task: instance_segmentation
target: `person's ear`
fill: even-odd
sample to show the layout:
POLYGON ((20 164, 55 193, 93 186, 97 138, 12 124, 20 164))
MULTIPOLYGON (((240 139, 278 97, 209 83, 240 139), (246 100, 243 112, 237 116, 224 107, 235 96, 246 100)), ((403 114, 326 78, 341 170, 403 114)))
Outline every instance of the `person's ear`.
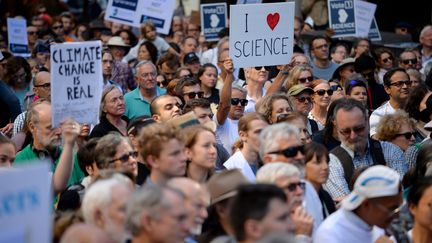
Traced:
POLYGON ((259 221, 254 219, 247 219, 244 224, 244 229, 245 235, 248 239, 249 238, 256 240, 262 237, 262 230, 259 221))
POLYGON ((93 216, 94 220, 94 221, 97 227, 98 226, 100 228, 104 228, 105 223, 104 220, 102 212, 98 209, 96 210, 95 211, 93 216))
POLYGON ((157 122, 160 123, 161 121, 160 120, 160 116, 158 114, 154 114, 153 116, 152 114, 152 118, 157 122))
POLYGON ((248 137, 247 132, 243 131, 239 131, 239 136, 242 142, 246 142, 248 137))
POLYGON ((191 149, 189 148, 185 148, 184 151, 186 156, 189 161, 192 159, 193 155, 193 153, 191 149))
POLYGON ((149 164, 148 165, 152 168, 158 168, 157 158, 155 156, 151 155, 150 155, 145 158, 145 162, 149 164))
POLYGON ((269 154, 265 154, 263 157, 263 163, 266 164, 272 162, 272 156, 269 154))
POLYGON ((384 85, 384 89, 387 94, 390 95, 390 93, 391 87, 384 85))

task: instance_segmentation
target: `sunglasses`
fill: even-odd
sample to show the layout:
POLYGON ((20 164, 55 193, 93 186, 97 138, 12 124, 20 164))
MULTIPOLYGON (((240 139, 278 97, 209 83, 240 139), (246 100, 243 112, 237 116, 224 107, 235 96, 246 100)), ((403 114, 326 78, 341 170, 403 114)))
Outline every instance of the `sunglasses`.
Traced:
POLYGON ((300 98, 295 97, 297 101, 302 102, 300 103, 305 103, 307 100, 310 104, 312 102, 312 98, 310 97, 298 97, 300 98))
POLYGON ((236 106, 240 104, 242 106, 247 106, 248 102, 248 100, 246 99, 232 98, 231 101, 231 105, 232 105, 236 106))
POLYGON ((362 126, 355 127, 353 128, 349 128, 341 130, 339 130, 340 133, 345 136, 349 136, 353 131, 356 134, 358 134, 362 132, 366 129, 366 126, 362 125, 362 126))
POLYGON ((187 95, 189 99, 193 99, 197 97, 199 98, 203 98, 204 94, 204 92, 202 91, 198 91, 200 92, 192 92, 186 93, 183 95, 187 95))
POLYGON ((417 59, 404 59, 406 60, 401 60, 402 63, 406 65, 410 64, 410 63, 415 65, 416 63, 417 65, 417 59))
POLYGON ((45 89, 47 89, 51 87, 51 84, 49 83, 43 83, 45 84, 38 85, 34 85, 34 87, 41 87, 45 89))
POLYGON ((258 71, 260 71, 262 70, 263 67, 265 70, 266 71, 270 71, 271 67, 269 66, 258 66, 253 68, 258 71))
POLYGON ((51 28, 56 29, 62 29, 63 27, 63 25, 56 25, 58 26, 54 26, 51 28))
POLYGON ((415 137, 415 132, 408 132, 404 133, 396 134, 398 136, 403 136, 408 140, 409 140, 413 137, 415 137))
POLYGON ((388 61, 393 61, 394 60, 393 57, 390 57, 382 59, 382 62, 385 63, 390 62, 388 61))
POLYGON ((38 33, 35 31, 28 31, 28 33, 27 31, 28 35, 35 35, 38 33))
POLYGON ((298 78, 298 81, 301 83, 312 82, 313 81, 313 77, 311 76, 303 78, 298 78))
POLYGON ((268 154, 281 154, 287 158, 295 157, 298 153, 299 152, 303 154, 304 154, 304 145, 299 145, 301 146, 291 147, 287 148, 283 150, 271 152, 268 154))
POLYGON ((412 81, 408 80, 404 80, 406 81, 399 81, 391 83, 390 82, 390 86, 397 86, 395 87, 400 88, 404 85, 407 85, 405 86, 410 87, 412 85, 412 81))
POLYGON ((324 96, 326 92, 328 95, 328 96, 332 96, 332 95, 334 91, 331 89, 326 90, 322 89, 316 91, 314 92, 320 96, 324 96))
POLYGON ((169 81, 168 80, 165 80, 158 82, 159 87, 163 88, 167 86, 169 83, 169 81))
POLYGON ((108 162, 111 163, 112 163, 118 160, 122 162, 123 163, 127 163, 129 161, 130 157, 135 158, 137 158, 138 154, 138 152, 133 151, 131 152, 130 152, 110 161, 108 162))
POLYGON ((330 90, 335 91, 342 90, 342 86, 340 85, 332 85, 331 87, 330 85, 330 90))
POLYGON ((291 183, 284 187, 285 188, 289 191, 292 192, 294 192, 298 187, 302 189, 303 190, 305 190, 305 182, 299 182, 295 183, 291 183))

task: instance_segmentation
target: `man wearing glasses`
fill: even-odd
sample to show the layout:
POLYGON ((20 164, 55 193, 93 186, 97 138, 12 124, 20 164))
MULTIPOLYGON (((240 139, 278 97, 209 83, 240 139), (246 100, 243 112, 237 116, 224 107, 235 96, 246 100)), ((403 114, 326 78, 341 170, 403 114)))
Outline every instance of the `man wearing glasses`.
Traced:
POLYGON ((365 107, 358 101, 351 99, 345 99, 336 105, 334 112, 334 120, 338 135, 342 144, 330 151, 330 159, 329 164, 330 172, 328 180, 326 184, 328 190, 334 201, 339 202, 345 198, 350 193, 349 184, 353 177, 355 170, 365 167, 369 167, 373 165, 384 164, 394 169, 398 167, 402 167, 405 163, 405 159, 398 152, 398 148, 390 143, 382 142, 375 140, 369 138, 369 128, 367 120, 367 112, 365 107))
MULTIPOLYGON (((307 117, 312 108, 312 97, 311 97, 314 93, 313 89, 304 86, 300 84, 296 85, 295 85, 288 90, 287 94, 288 94, 294 109, 307 117)), ((306 126, 310 135, 318 131, 318 124, 313 120, 308 118, 308 122, 307 122, 306 126)))
POLYGON ((388 228, 392 220, 396 218, 400 210, 403 201, 399 174, 392 169, 381 165, 377 165, 367 169, 359 176, 354 185, 353 191, 342 201, 340 209, 328 217, 319 228, 314 238, 314 242, 332 242, 336 243, 343 242, 357 243, 364 242, 393 242, 386 235, 384 230, 388 228))
POLYGON ((124 97, 126 105, 126 110, 125 115, 131 120, 139 116, 146 115, 151 116, 150 108, 150 104, 152 100, 156 97, 166 93, 166 90, 158 87, 156 78, 157 76, 157 71, 155 65, 150 61, 143 61, 137 64, 136 69, 135 79, 138 87, 125 95, 124 97))
POLYGON ((402 109, 405 105, 411 90, 412 80, 411 82, 409 76, 404 69, 400 68, 390 69, 383 77, 385 92, 390 96, 390 100, 386 102, 375 110, 370 117, 370 135, 374 136, 376 132, 376 129, 381 118, 385 115, 390 114, 394 114, 397 110, 402 109))
POLYGON ((416 69, 417 63, 417 59, 416 54, 412 51, 408 50, 404 50, 399 56, 399 67, 405 69, 405 70, 410 69, 416 69))
POLYGON ((322 36, 317 36, 312 39, 310 44, 311 52, 311 56, 313 59, 312 65, 313 73, 316 77, 321 79, 330 80, 338 65, 330 61, 329 56, 329 45, 326 38, 322 36))

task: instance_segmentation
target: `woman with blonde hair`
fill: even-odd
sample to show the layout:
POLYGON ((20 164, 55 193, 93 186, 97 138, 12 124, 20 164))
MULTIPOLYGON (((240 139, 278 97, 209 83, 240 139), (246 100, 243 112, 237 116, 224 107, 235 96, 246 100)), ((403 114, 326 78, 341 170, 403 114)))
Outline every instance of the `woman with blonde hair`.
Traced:
POLYGON ((288 90, 293 86, 297 84, 302 84, 307 87, 310 87, 311 82, 314 81, 312 68, 308 65, 297 65, 290 71, 285 84, 285 89, 288 90))
POLYGON ((188 159, 186 174, 187 177, 200 183, 206 183, 212 174, 215 168, 216 164, 217 157, 216 140, 214 132, 209 128, 202 125, 193 125, 181 130, 182 139, 184 143, 185 147, 185 153, 188 159))
POLYGON ((329 104, 330 106, 331 96, 333 95, 333 91, 330 87, 328 81, 321 79, 317 79, 312 82, 310 86, 314 91, 314 94, 312 95, 313 107, 309 113, 308 118, 316 121, 318 125, 319 130, 323 129, 326 123, 327 111, 329 104))
POLYGON ((259 113, 252 112, 246 114, 240 118, 238 125, 238 131, 240 139, 235 145, 236 150, 237 149, 231 157, 224 163, 224 167, 228 169, 239 169, 245 176, 249 181, 254 182, 256 173, 260 162, 259 151, 260 144, 259 141, 259 137, 260 133, 264 128, 268 126, 266 119, 259 113))
POLYGON ((268 96, 265 96, 257 105, 257 112, 263 115, 266 119, 269 124, 273 124, 277 122, 278 121, 278 117, 285 115, 289 114, 288 113, 293 111, 292 105, 290 100, 288 96, 286 94, 280 93, 276 93, 268 96))

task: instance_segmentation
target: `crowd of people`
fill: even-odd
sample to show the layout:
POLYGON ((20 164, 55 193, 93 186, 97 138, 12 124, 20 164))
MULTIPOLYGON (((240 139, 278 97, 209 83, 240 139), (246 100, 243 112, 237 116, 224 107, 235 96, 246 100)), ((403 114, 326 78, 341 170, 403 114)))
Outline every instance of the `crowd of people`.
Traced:
POLYGON ((144 22, 139 29, 97 18, 88 24, 76 22, 74 14, 67 12, 51 17, 41 5, 37 13, 27 21, 27 29, 30 58, 15 56, 0 41, 0 166, 6 170, 47 159, 51 162, 53 225, 53 242, 245 242, 408 242, 421 243, 432 242, 432 139, 432 24, 421 28, 419 47, 410 49, 393 49, 376 45, 364 37, 350 41, 316 35, 307 44, 301 32, 310 31, 311 25, 296 17, 294 23, 294 55, 284 65, 237 68, 229 54, 229 30, 223 29, 219 34, 220 40, 214 43, 206 41, 198 25, 188 16, 174 15, 169 35, 160 35, 152 22, 144 22), (50 45, 68 42, 80 42, 99 39, 103 44, 102 60, 103 88, 98 124, 79 124, 73 117, 63 121, 58 128, 52 126, 51 82, 50 65, 50 45))

